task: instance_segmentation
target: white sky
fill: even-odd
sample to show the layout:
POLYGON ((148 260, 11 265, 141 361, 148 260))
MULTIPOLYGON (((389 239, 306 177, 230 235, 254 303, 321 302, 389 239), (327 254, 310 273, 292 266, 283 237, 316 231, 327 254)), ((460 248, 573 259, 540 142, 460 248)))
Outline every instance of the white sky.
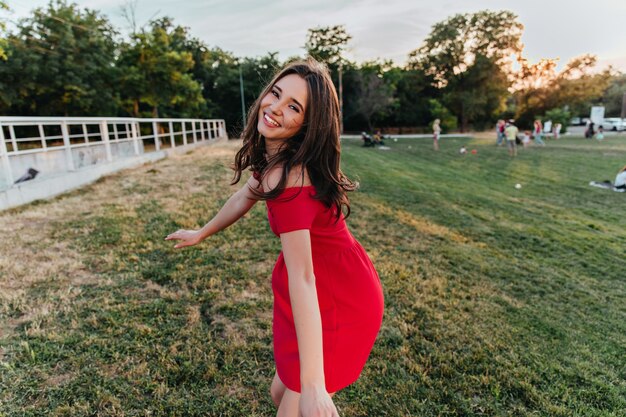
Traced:
MULTIPOLYGON (((137 0, 137 20, 140 25, 146 23, 152 17, 171 16, 176 24, 189 27, 192 36, 200 38, 210 46, 217 46, 238 56, 254 57, 277 51, 281 60, 293 55, 303 55, 307 28, 343 24, 352 38, 348 58, 360 62, 377 58, 393 59, 396 64, 404 64, 409 53, 420 46, 434 24, 456 13, 474 12, 485 9, 513 11, 525 28, 522 40, 525 45, 524 55, 533 63, 542 58, 560 58, 560 67, 572 58, 585 53, 598 55, 600 68, 611 64, 620 71, 626 71, 626 0, 595 0, 591 2, 580 2, 576 0, 390 0, 181 0, 137 0)), ((129 26, 122 16, 121 9, 128 0, 75 0, 80 6, 98 10, 105 14, 119 31, 126 34, 129 26)), ((45 6, 49 0, 8 0, 9 7, 13 10, 10 20, 28 16, 33 8, 45 6)))

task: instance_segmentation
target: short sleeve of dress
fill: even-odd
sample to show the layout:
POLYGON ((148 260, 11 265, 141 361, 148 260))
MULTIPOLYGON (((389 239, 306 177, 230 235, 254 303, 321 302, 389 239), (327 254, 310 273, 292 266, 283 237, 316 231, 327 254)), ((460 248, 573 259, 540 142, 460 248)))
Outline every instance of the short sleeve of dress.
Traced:
POLYGON ((287 188, 278 198, 271 200, 267 200, 267 205, 270 215, 270 219, 275 233, 279 235, 285 233, 297 230, 311 229, 314 220, 318 212, 320 202, 314 199, 311 194, 312 188, 308 187, 298 188, 287 188))

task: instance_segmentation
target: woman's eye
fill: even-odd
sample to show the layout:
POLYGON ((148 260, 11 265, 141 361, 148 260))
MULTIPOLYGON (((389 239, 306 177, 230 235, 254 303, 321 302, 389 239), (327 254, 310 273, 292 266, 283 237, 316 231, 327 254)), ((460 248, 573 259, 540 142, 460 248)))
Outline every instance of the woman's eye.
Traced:
POLYGON ((274 96, 278 98, 279 96, 278 92, 276 90, 272 90, 272 92, 271 92, 274 96))
POLYGON ((301 111, 296 107, 298 106, 293 105, 288 106, 293 110, 297 112, 298 113, 301 111))

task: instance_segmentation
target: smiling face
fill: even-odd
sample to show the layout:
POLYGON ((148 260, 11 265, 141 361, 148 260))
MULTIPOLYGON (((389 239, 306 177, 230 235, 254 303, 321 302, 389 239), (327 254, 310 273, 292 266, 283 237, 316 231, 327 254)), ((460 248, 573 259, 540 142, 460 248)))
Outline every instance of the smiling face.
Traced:
POLYGON ((304 123, 308 94, 307 82, 303 78, 296 74, 289 74, 276 82, 267 95, 262 98, 259 110, 257 128, 260 134, 267 139, 272 140, 282 140, 290 138, 297 134, 304 123))

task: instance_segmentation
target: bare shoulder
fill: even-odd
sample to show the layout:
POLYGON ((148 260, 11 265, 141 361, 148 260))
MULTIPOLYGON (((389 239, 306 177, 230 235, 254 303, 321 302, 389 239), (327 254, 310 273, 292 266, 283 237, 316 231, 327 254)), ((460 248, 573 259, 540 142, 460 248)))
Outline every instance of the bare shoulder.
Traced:
MULTIPOLYGON (((285 187, 295 187, 312 185, 305 166, 300 165, 291 169, 288 175, 285 187)), ((268 171, 264 176, 262 180, 262 185, 265 190, 273 190, 278 184, 283 174, 284 167, 280 166, 277 166, 268 171)))

